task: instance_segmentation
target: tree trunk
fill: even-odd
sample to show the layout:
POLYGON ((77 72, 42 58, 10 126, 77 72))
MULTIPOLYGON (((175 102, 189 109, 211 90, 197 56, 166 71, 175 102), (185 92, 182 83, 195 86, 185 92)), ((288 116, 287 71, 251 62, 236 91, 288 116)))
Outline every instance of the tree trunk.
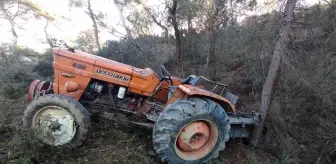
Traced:
POLYGON ((291 23, 293 19, 294 15, 294 11, 297 0, 287 0, 283 18, 281 21, 281 27, 279 33, 279 38, 275 46, 272 59, 267 76, 265 82, 263 86, 261 97, 261 106, 259 110, 260 116, 260 118, 258 126, 254 129, 251 140, 253 145, 256 146, 262 134, 262 133, 267 115, 268 110, 270 106, 272 98, 272 92, 275 81, 278 76, 278 73, 280 66, 281 59, 284 54, 287 50, 287 45, 289 41, 289 35, 291 23))
POLYGON ((16 48, 18 40, 18 36, 15 29, 15 25, 13 21, 9 21, 11 22, 11 30, 13 38, 13 46, 15 46, 16 48))
POLYGON ((50 38, 47 30, 49 23, 49 22, 47 19, 46 25, 44 27, 44 31, 47 42, 52 50, 52 48, 54 48, 53 42, 52 42, 51 38, 50 38))
POLYGON ((207 56, 206 61, 205 68, 207 69, 211 59, 215 56, 216 38, 216 20, 219 12, 219 8, 216 3, 216 0, 213 0, 212 3, 212 11, 214 11, 210 13, 213 13, 209 15, 209 21, 208 19, 209 25, 209 29, 208 27, 209 33, 209 52, 207 56))
POLYGON ((179 28, 178 25, 176 13, 177 9, 177 0, 173 0, 173 4, 171 9, 170 10, 171 17, 172 19, 172 23, 174 30, 175 38, 176 42, 176 46, 177 62, 178 68, 177 72, 181 73, 180 74, 180 77, 183 77, 183 59, 184 59, 182 47, 181 33, 179 28))
POLYGON ((99 36, 98 32, 99 33, 97 24, 96 19, 91 7, 91 0, 87 0, 88 6, 89 15, 93 23, 94 32, 95 36, 95 39, 96 45, 99 51, 101 50, 101 48, 99 40, 99 36))
POLYGON ((114 2, 117 8, 120 15, 120 17, 122 21, 122 23, 124 27, 127 34, 127 38, 129 39, 133 39, 132 32, 128 27, 127 27, 125 18, 122 12, 122 9, 118 4, 117 0, 114 0, 114 2))
POLYGON ((188 30, 188 34, 191 34, 193 29, 192 22, 192 15, 190 7, 188 9, 187 22, 188 30))
POLYGON ((206 59, 206 63, 205 68, 207 69, 211 59, 214 57, 215 53, 216 36, 216 33, 213 25, 210 25, 213 27, 210 27, 209 34, 209 52, 206 59))

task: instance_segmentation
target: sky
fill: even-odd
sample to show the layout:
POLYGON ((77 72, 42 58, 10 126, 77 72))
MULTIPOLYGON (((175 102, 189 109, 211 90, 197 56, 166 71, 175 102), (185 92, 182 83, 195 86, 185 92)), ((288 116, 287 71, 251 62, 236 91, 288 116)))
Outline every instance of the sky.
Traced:
MULTIPOLYGON (((70 42, 76 39, 76 38, 80 32, 88 29, 92 28, 92 22, 90 18, 85 14, 85 9, 70 7, 68 5, 68 0, 32 0, 32 2, 38 4, 40 8, 49 13, 53 16, 56 17, 56 21, 51 24, 48 28, 48 33, 57 38, 70 42), (71 20, 67 21, 61 17, 66 17, 71 20)), ((42 51, 49 46, 40 42, 45 40, 44 28, 46 21, 42 20, 28 19, 28 21, 22 19, 19 23, 25 30, 18 29, 18 33, 19 39, 18 45, 25 46, 35 49, 38 51, 42 51)), ((115 5, 107 0, 96 0, 92 2, 92 9, 98 9, 107 15, 108 24, 114 25, 115 27, 122 28, 120 25, 120 19, 119 14, 115 5)), ((9 23, 5 21, 0 19, 0 42, 8 42, 12 37, 10 32, 9 23)), ((105 31, 100 31, 100 37, 102 41, 113 39, 119 39, 105 31)))
MULTIPOLYGON (((57 19, 48 29, 48 33, 57 38, 70 42, 76 39, 76 38, 80 32, 88 29, 92 28, 92 22, 85 12, 85 8, 70 8, 68 5, 68 0, 30 0, 37 4, 45 11, 56 17, 57 19), (71 20, 67 21, 61 17, 66 17, 71 20)), ((27 20, 22 20, 18 23, 24 28, 22 29, 18 29, 18 33, 19 39, 18 45, 25 46, 37 50, 35 51, 43 52, 49 46, 44 42, 45 38, 43 29, 46 21, 42 20, 29 19, 27 20)), ((111 25, 119 31, 124 32, 124 28, 121 26, 121 22, 119 14, 117 9, 112 0, 92 0, 92 9, 101 11, 107 15, 107 24, 111 25)), ((1 19, 0 20, 0 43, 9 42, 11 41, 11 36, 9 23, 1 19)), ((115 36, 106 31, 100 31, 100 40, 103 42, 107 40, 115 40, 119 38, 115 36)), ((318 3, 319 0, 305 0, 304 2, 309 5, 313 4, 318 3)), ((151 4, 155 4, 158 0, 147 0, 147 3, 151 4)), ((266 2, 271 0, 256 0, 260 3, 266 2)), ((153 32, 157 31, 158 27, 154 27, 153 32)), ((254 14, 253 12, 248 14, 254 14)))

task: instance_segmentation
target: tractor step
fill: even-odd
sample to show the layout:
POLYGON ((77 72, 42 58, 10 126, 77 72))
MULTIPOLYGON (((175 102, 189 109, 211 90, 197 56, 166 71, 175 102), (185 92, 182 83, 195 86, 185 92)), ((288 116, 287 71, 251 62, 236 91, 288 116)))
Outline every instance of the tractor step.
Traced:
POLYGON ((232 113, 228 113, 230 121, 229 119, 229 121, 231 125, 243 125, 241 126, 249 125, 253 125, 257 124, 259 116, 259 114, 257 113, 252 112, 250 113, 235 113, 237 114, 232 113))
POLYGON ((252 130, 254 126, 258 125, 259 115, 260 114, 252 112, 250 113, 238 113, 234 114, 232 113, 228 113, 229 117, 229 121, 231 126, 230 134, 230 138, 249 138, 252 130))

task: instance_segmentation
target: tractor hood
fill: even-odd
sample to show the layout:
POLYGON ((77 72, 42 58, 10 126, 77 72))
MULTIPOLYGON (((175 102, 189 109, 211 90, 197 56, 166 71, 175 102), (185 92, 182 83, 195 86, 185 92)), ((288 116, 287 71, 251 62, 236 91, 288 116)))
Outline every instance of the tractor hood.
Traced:
POLYGON ((116 71, 121 73, 128 74, 128 75, 132 74, 133 68, 132 66, 118 62, 101 57, 76 50, 75 52, 70 51, 66 49, 54 48, 53 51, 55 55, 57 55, 72 59, 73 60, 78 61, 89 64, 101 67, 109 70, 116 71))
POLYGON ((83 52, 78 51, 74 52, 72 52, 66 49, 54 48, 53 51, 55 55, 58 55, 66 57, 72 59, 76 60, 89 64, 95 64, 97 57, 97 56, 83 52))

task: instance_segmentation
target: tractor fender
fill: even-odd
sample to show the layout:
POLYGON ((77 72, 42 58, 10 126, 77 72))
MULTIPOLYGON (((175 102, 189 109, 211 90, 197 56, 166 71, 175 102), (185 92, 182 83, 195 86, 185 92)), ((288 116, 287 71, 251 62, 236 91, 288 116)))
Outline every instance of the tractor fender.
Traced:
POLYGON ((214 93, 207 90, 201 89, 201 88, 190 85, 186 85, 186 84, 184 85, 179 85, 178 88, 179 89, 185 93, 186 93, 188 97, 192 96, 205 97, 210 99, 220 104, 226 111, 227 112, 233 112, 235 115, 235 105, 233 104, 227 99, 219 95, 214 93))

